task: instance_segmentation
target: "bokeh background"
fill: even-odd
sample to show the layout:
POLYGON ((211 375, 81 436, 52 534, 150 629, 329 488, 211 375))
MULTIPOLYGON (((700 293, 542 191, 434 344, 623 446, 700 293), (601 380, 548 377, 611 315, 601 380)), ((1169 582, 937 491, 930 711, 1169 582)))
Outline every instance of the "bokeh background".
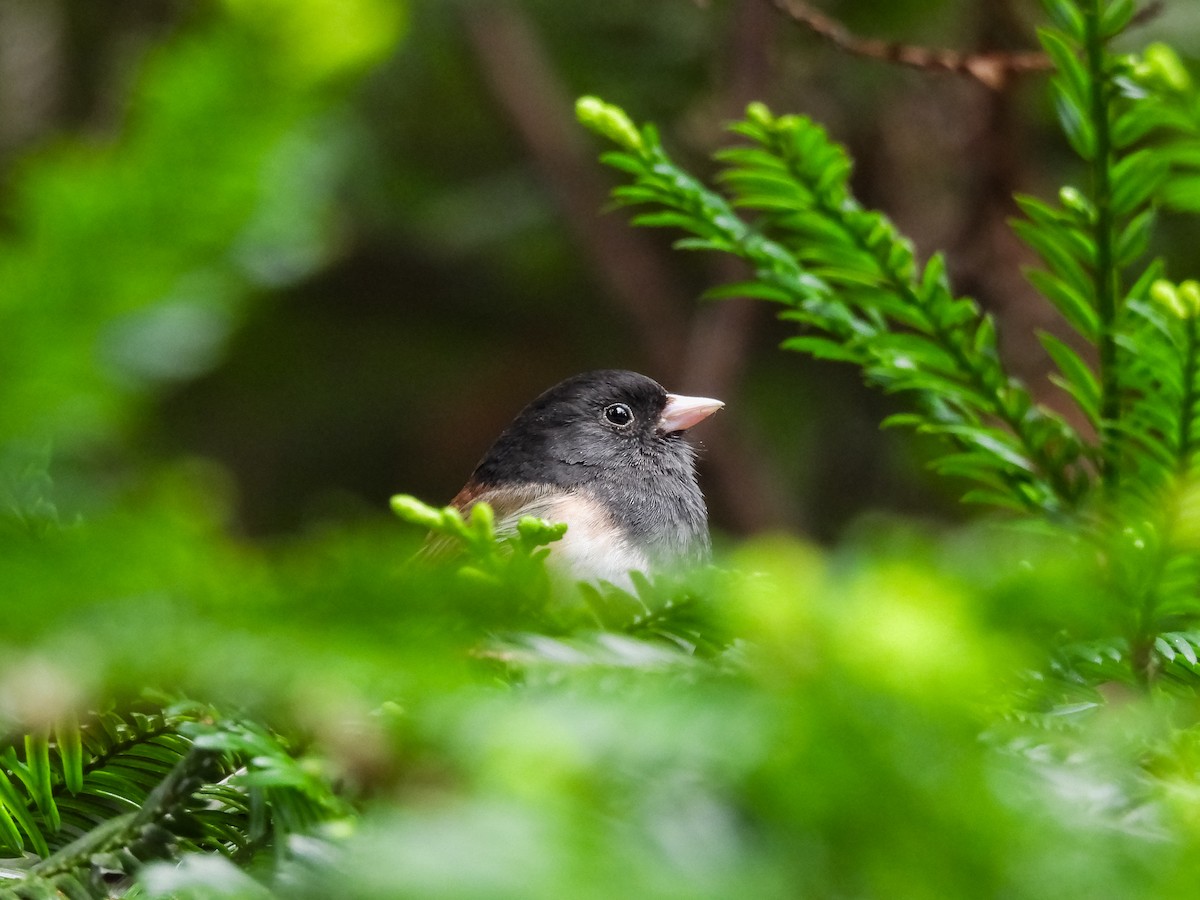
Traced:
MULTIPOLYGON (((674 155, 704 175, 730 121, 752 98, 815 117, 851 148, 859 198, 888 212, 924 254, 946 249, 957 288, 997 313, 1012 367, 1060 407, 1033 329, 1059 329, 1046 305, 1034 303, 1019 268, 1031 258, 1006 229, 1013 189, 1042 194, 1081 176, 1059 136, 1037 74, 996 91, 959 76, 906 69, 843 54, 786 18, 767 0, 408 0, 0 0, 0 432, 12 457, 52 452, 70 515, 136 486, 143 473, 185 460, 235 533, 261 539, 385 517, 387 496, 401 490, 440 504, 455 493, 490 440, 529 399, 564 376, 597 366, 637 368, 677 391, 722 397, 728 410, 698 430, 714 526, 728 537, 781 527, 831 541, 874 512, 945 518, 962 515, 952 491, 924 476, 920 440, 877 428, 891 401, 862 389, 855 372, 774 349, 789 332, 762 303, 698 300, 706 288, 739 277, 726 261, 672 251, 668 234, 634 230, 605 197, 615 178, 595 161, 600 148, 573 122, 573 99, 594 93, 660 126, 674 155)), ((820 7, 860 35, 965 50, 1032 49, 1040 14, 1033 0, 827 0, 820 7)), ((1200 5, 1174 1, 1136 35, 1139 43, 1166 34, 1185 57, 1200 50, 1200 5)), ((1200 235, 1168 222, 1163 251, 1189 263, 1200 235)))

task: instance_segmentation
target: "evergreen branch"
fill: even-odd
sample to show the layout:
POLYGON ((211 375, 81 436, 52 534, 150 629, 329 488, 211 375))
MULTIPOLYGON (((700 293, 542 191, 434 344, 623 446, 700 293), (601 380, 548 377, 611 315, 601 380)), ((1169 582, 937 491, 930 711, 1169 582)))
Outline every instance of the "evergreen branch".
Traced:
POLYGON ((1111 492, 1117 485, 1121 474, 1114 425, 1120 416, 1121 388, 1114 331, 1119 293, 1119 274, 1114 257, 1114 220, 1111 171, 1113 159, 1110 113, 1111 75, 1106 49, 1106 37, 1101 28, 1101 0, 1087 0, 1083 7, 1085 29, 1083 46, 1088 74, 1090 123, 1095 134, 1091 165, 1093 201, 1095 210, 1093 279, 1099 327, 1099 361, 1101 377, 1100 437, 1101 473, 1102 481, 1111 492))
POLYGON ((861 209, 846 187, 850 166, 843 151, 816 125, 796 115, 774 119, 762 104, 753 104, 736 130, 759 145, 718 154, 727 165, 720 178, 734 189, 738 205, 762 211, 760 228, 744 222, 725 198, 706 188, 668 159, 652 128, 639 132, 619 109, 587 97, 578 104, 581 120, 623 147, 625 152, 605 154, 604 161, 633 175, 633 184, 615 189, 614 196, 625 203, 651 203, 667 210, 637 215, 634 224, 677 227, 692 234, 677 246, 730 253, 750 264, 755 278, 710 294, 738 293, 785 304, 783 316, 824 333, 792 339, 787 346, 827 358, 851 361, 863 368, 869 380, 891 391, 913 392, 923 413, 906 421, 947 441, 956 452, 934 464, 981 483, 984 491, 973 496, 1023 508, 1057 512, 1072 509, 1087 487, 1086 476, 1071 474, 1080 459, 1082 442, 1066 424, 1034 405, 1026 390, 1006 374, 999 360, 992 322, 969 300, 957 300, 949 293, 941 260, 937 256, 919 274, 911 249, 884 217, 861 209), (1001 431, 986 425, 985 418, 999 419, 1001 431))
POLYGON ((1021 204, 1032 221, 1018 231, 1037 250, 1053 273, 1041 279, 1063 314, 1097 349, 1099 369, 1094 382, 1070 354, 1052 352, 1073 394, 1093 416, 1099 435, 1098 462, 1107 505, 1093 524, 1093 538, 1108 559, 1111 584, 1128 631, 1132 671, 1143 685, 1156 677, 1155 636, 1181 615, 1190 621, 1198 612, 1195 594, 1200 558, 1193 547, 1180 540, 1180 491, 1187 487, 1195 443, 1197 347, 1195 311, 1174 286, 1159 281, 1161 263, 1153 262, 1136 278, 1126 272, 1147 249, 1155 204, 1170 179, 1174 158, 1145 138, 1158 131, 1189 133, 1195 125, 1176 111, 1188 81, 1173 55, 1160 51, 1144 62, 1110 53, 1109 42, 1130 25, 1133 4, 1097 0, 1047 0, 1060 31, 1046 28, 1039 34, 1058 71, 1054 80, 1059 117, 1070 143, 1086 163, 1090 179, 1090 197, 1063 191, 1063 212, 1029 200, 1021 204))
POLYGON ((930 336, 949 356, 953 374, 977 401, 983 413, 995 417, 1018 438, 1022 452, 1050 485, 1059 508, 1070 508, 1079 497, 1081 485, 1070 482, 1066 467, 1075 461, 1077 453, 1052 454, 1044 437, 1047 426, 1058 432, 1067 446, 1073 448, 1082 444, 1066 425, 1034 406, 1025 389, 1006 375, 1001 364, 990 323, 970 300, 956 300, 950 295, 940 259, 931 260, 923 281, 916 278, 912 252, 885 217, 866 212, 846 190, 844 179, 829 179, 827 167, 797 154, 802 142, 788 132, 803 126, 820 132, 820 127, 793 117, 771 118, 763 108, 753 108, 748 121, 734 129, 763 145, 780 161, 791 178, 807 187, 813 207, 832 228, 838 230, 863 257, 870 260, 880 274, 880 286, 901 300, 905 323, 930 336))
MULTIPOLYGON (((44 733, 25 736, 23 760, 11 744, 0 753, 0 811, 16 820, 35 851, 44 857, 64 840, 54 838, 61 831, 80 833, 111 816, 113 791, 129 797, 132 805, 144 794, 121 769, 121 762, 151 746, 159 748, 162 761, 156 765, 157 775, 165 774, 188 750, 188 742, 175 733, 180 721, 159 714, 119 716, 109 713, 96 715, 83 726, 71 726, 64 721, 56 731, 59 739, 52 748, 44 733), (26 791, 22 796, 5 774, 13 775, 26 791)), ((5 828, 1 834, 9 851, 20 852, 25 844, 18 833, 5 828)))
POLYGON ((1028 277, 1081 336, 1098 349, 1097 371, 1068 343, 1046 334, 1039 337, 1060 372, 1052 378, 1072 396, 1100 436, 1093 448, 1058 417, 1034 404, 1027 390, 1006 375, 992 322, 971 300, 954 298, 937 254, 920 270, 909 245, 884 216, 861 208, 849 191, 850 160, 815 124, 800 116, 774 117, 758 103, 735 128, 751 145, 720 152, 720 179, 732 201, 704 187, 668 159, 652 127, 638 130, 618 108, 588 98, 579 103, 580 120, 622 147, 602 159, 633 177, 613 194, 620 202, 655 206, 634 224, 682 228, 688 235, 677 246, 731 253, 751 264, 753 279, 710 292, 713 297, 737 293, 776 302, 807 331, 784 346, 861 366, 869 382, 914 396, 918 412, 888 419, 941 437, 953 448, 930 463, 935 470, 976 481, 969 498, 1053 514, 1080 509, 1097 469, 1105 503, 1080 519, 1085 537, 1101 551, 1139 678, 1154 676, 1153 636, 1178 621, 1195 621, 1200 554, 1180 534, 1179 492, 1200 456, 1200 333, 1192 307, 1172 315, 1153 297, 1162 262, 1139 263, 1149 247, 1157 200, 1168 189, 1176 202, 1196 202, 1189 179, 1200 162, 1195 140, 1200 110, 1178 59, 1161 47, 1142 59, 1109 53, 1109 42, 1139 17, 1130 0, 1046 0, 1056 26, 1038 33, 1056 72, 1052 85, 1065 135, 1089 169, 1090 191, 1063 188, 1057 206, 1027 196, 1017 200, 1028 218, 1013 225, 1046 265, 1028 277), (1144 138, 1164 129, 1185 136, 1163 151, 1144 138), (736 208, 757 213, 752 225, 738 217, 736 208))
POLYGON ((81 880, 99 867, 108 878, 114 873, 128 875, 145 861, 170 857, 175 849, 175 834, 191 819, 185 805, 203 784, 223 776, 219 752, 194 747, 155 788, 137 812, 112 819, 31 868, 30 875, 49 880, 65 877, 81 880))
POLYGON ((270 842, 282 847, 288 834, 345 814, 345 807, 319 771, 295 759, 283 742, 260 727, 229 722, 212 725, 212 710, 200 707, 163 712, 96 715, 76 729, 78 741, 71 739, 69 720, 57 730, 63 745, 41 748, 39 734, 27 740, 24 760, 10 747, 4 753, 0 776, 0 803, 17 823, 0 821, 5 837, 19 853, 25 835, 42 857, 24 868, 0 871, 10 891, 0 888, 0 898, 37 896, 108 897, 113 884, 125 880, 148 860, 173 858, 180 852, 215 852, 245 861, 270 842), (52 807, 38 809, 34 792, 51 793, 52 807), (51 825, 51 810, 61 813, 61 831, 51 825), (22 797, 5 773, 12 773, 27 794, 22 797), (79 780, 78 792, 69 786, 79 780))
POLYGON ((1200 392, 1200 286, 1190 282, 1178 286, 1159 280, 1149 289, 1149 303, 1138 301, 1127 304, 1130 317, 1120 337, 1126 388, 1133 395, 1121 423, 1127 459, 1120 499, 1113 512, 1123 514, 1106 524, 1102 539, 1103 550, 1112 561, 1111 575, 1116 594, 1129 608, 1128 625, 1132 667, 1143 685, 1158 676, 1162 661, 1153 653, 1158 633, 1193 619, 1197 612, 1196 586, 1200 581, 1200 561, 1191 514, 1185 508, 1195 479, 1194 465, 1200 392))
MULTIPOLYGON (((1124 288, 1126 272, 1146 251, 1154 215, 1154 199, 1170 173, 1166 157, 1148 146, 1130 150, 1139 137, 1170 122, 1159 95, 1135 82, 1138 66, 1129 58, 1112 56, 1107 47, 1112 38, 1128 27, 1135 15, 1132 3, 1095 0, 1046 0, 1058 28, 1039 29, 1039 38, 1057 68, 1052 82, 1059 118, 1070 144, 1086 163, 1090 178, 1089 196, 1069 187, 1060 192, 1061 208, 1027 197, 1017 198, 1028 219, 1012 223, 1018 234, 1045 262, 1046 270, 1027 273, 1031 281, 1084 339, 1097 347, 1098 370, 1096 374, 1064 343, 1043 336, 1043 342, 1061 372, 1063 385, 1096 428, 1099 439, 1095 454, 1105 494, 1111 501, 1135 460, 1144 460, 1143 448, 1161 445, 1163 408, 1160 396, 1147 388, 1161 377, 1150 363, 1142 339, 1156 340, 1150 332, 1136 334, 1146 323, 1136 310, 1161 270, 1154 262, 1124 288)), ((1141 66, 1155 74, 1167 64, 1160 59, 1157 66, 1141 66)), ((1135 480, 1134 491, 1147 488, 1135 480)))

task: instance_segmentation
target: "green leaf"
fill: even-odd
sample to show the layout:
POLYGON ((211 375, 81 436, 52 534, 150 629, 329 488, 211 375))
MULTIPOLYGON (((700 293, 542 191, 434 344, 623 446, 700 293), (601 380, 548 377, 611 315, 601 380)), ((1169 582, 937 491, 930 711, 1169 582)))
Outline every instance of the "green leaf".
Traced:
POLYGON ((1134 282, 1126 293, 1126 303, 1145 299, 1154 283, 1163 277, 1165 265, 1161 259, 1153 259, 1142 273, 1134 282))
POLYGON ((613 189, 610 195, 622 205, 636 205, 646 203, 670 203, 670 195, 657 187, 650 187, 643 184, 636 185, 623 185, 613 189))
POLYGON ((921 289, 924 294, 929 295, 937 288, 948 290, 949 284, 946 269, 945 254, 940 252, 932 254, 926 264, 921 280, 921 289))
POLYGON ((1094 342, 1099 332, 1098 318, 1092 305, 1083 295, 1065 281, 1043 270, 1025 268, 1023 272, 1025 276, 1037 290, 1050 300, 1071 326, 1086 339, 1094 342))
POLYGON ((871 344, 871 350, 876 356, 887 359, 891 367, 904 370, 918 370, 922 372, 937 373, 954 376, 961 372, 959 364, 944 346, 922 335, 907 333, 886 333, 878 336, 871 344))
POLYGON ((1117 265, 1123 267, 1129 266, 1147 252, 1154 223, 1156 219, 1155 211, 1152 207, 1144 210, 1133 218, 1121 231, 1116 241, 1115 254, 1117 265))
MULTIPOLYGON (((1017 193, 1012 197, 1018 206, 1027 217, 1041 225, 1058 226, 1073 221, 1064 211, 1039 198, 1029 194, 1017 193)), ((1082 198, 1078 198, 1073 202, 1077 203, 1081 202, 1082 198)))
POLYGON ((1010 222, 1011 226, 1021 239, 1038 253, 1051 271, 1065 282, 1074 292, 1082 297, 1091 296, 1093 286, 1084 266, 1058 237, 1056 233, 1039 224, 1017 219, 1010 222))
POLYGON ((846 231, 843 223, 834 220, 819 210, 791 210, 784 212, 773 212, 764 217, 764 225, 780 242, 784 243, 798 255, 829 252, 854 260, 856 264, 872 269, 878 269, 874 257, 862 249, 846 231))
POLYGON ((1096 139, 1094 129, 1083 108, 1061 81, 1057 79, 1051 85, 1057 115, 1064 132, 1073 149, 1085 160, 1093 160, 1096 150, 1096 139))
POLYGON ((0 846, 10 848, 14 855, 19 854, 24 845, 24 841, 14 821, 2 796, 0 796, 0 846))
POLYGON ((608 151, 600 155, 599 159, 603 164, 636 176, 647 171, 646 161, 639 157, 628 153, 617 151, 608 151))
POLYGON ((1168 164, 1150 149, 1143 149, 1124 157, 1113 168, 1111 174, 1112 193, 1111 202, 1114 215, 1119 216, 1127 215, 1147 201, 1165 182, 1169 174, 1168 164))
POLYGON ((1015 199, 1019 206, 1038 228, 1043 239, 1056 245, 1061 253, 1076 260, 1081 266, 1091 268, 1095 263, 1095 251, 1090 233, 1091 221, 1089 216, 1086 233, 1082 228, 1081 220, 1085 215, 1073 210, 1069 213, 1055 208, 1028 195, 1017 195, 1015 199))
POLYGON ((1115 36, 1127 27, 1136 9, 1136 5, 1133 0, 1111 0, 1102 13, 1099 30, 1101 37, 1107 39, 1115 36))
POLYGON ((1031 505, 1019 494, 1012 494, 1001 490, 985 488, 974 488, 964 493, 960 498, 963 503, 977 504, 1000 508, 1022 513, 1028 513, 1031 505))
POLYGON ((996 459, 1016 469, 1032 473, 1036 472, 1036 467, 1019 449, 1015 444, 1012 435, 994 428, 965 424, 933 424, 924 426, 921 430, 926 432, 953 435, 978 448, 996 459))
POLYGON ((1164 635, 1170 642, 1183 656, 1191 666, 1197 666, 1200 662, 1197 655, 1195 647, 1192 642, 1185 636, 1181 634, 1164 635))
POLYGON ((858 363, 862 361, 862 353, 830 339, 816 336, 799 336, 786 339, 781 345, 784 349, 807 353, 817 358, 845 362, 858 363))
POLYGON ((669 210, 636 215, 632 220, 633 225, 645 227, 672 227, 687 231, 694 232, 706 235, 712 233, 712 227, 704 220, 685 213, 669 210))
POLYGON ((1038 338, 1053 360, 1063 376, 1062 385, 1076 401, 1089 420, 1095 425, 1100 421, 1101 388, 1094 373, 1075 351, 1055 336, 1045 332, 1039 332, 1038 338))
POLYGON ((737 247, 730 241, 720 238, 682 238, 672 242, 672 247, 682 250, 695 251, 717 252, 733 254, 737 252, 737 247))
MULTIPOLYGON (((775 154, 758 146, 740 146, 718 150, 714 155, 714 159, 732 169, 758 170, 768 172, 787 173, 787 165, 775 154)), ((761 141, 761 137, 751 133, 752 140, 761 141)), ((736 124, 731 130, 741 132, 736 124)))
POLYGON ((807 271, 835 289, 846 288, 844 295, 847 300, 856 303, 868 303, 878 297, 884 305, 890 300, 893 306, 902 305, 903 301, 895 296, 886 273, 881 272, 872 262, 864 264, 859 253, 841 248, 809 246, 796 251, 796 259, 807 271))
POLYGON ((717 180, 728 185, 733 191, 740 205, 765 208, 803 208, 812 204, 814 199, 811 192, 784 169, 734 168, 719 173, 717 180))
POLYGON ((1086 108, 1089 102, 1090 91, 1088 74, 1075 49, 1060 32, 1046 28, 1038 28, 1037 35, 1039 40, 1053 64, 1059 76, 1059 82, 1074 101, 1074 106, 1079 109, 1086 108))
POLYGON ((759 280, 749 280, 720 285, 708 289, 701 295, 703 299, 714 300, 749 298, 759 299, 771 302, 788 305, 794 304, 798 299, 796 295, 782 287, 759 280))
POLYGON ((1156 151, 1170 162, 1171 166, 1176 169, 1200 169, 1200 142, 1191 137, 1179 140, 1156 147, 1156 151))
POLYGON ((28 733, 25 738, 26 762, 32 784, 31 792, 38 808, 47 819, 51 829, 56 832, 61 828, 61 822, 53 794, 53 777, 49 757, 49 732, 28 733))
POLYGON ((897 427, 908 427, 917 428, 924 424, 926 420, 923 416, 913 413, 898 413, 889 416, 884 419, 881 424, 881 429, 897 427))
POLYGON ((996 326, 994 318, 990 313, 980 318, 971 342, 974 352, 983 356, 995 356, 997 349, 996 326))
MULTIPOLYGON (((994 490, 998 490, 1006 475, 1010 476, 1014 474, 1012 467, 1007 466, 993 454, 983 451, 966 451, 944 455, 931 460, 926 467, 942 476, 954 476, 980 483, 994 490)), ((1023 477, 1023 473, 1017 471, 1016 474, 1023 477)))
MULTIPOLYGON (((45 837, 35 823, 25 802, 20 796, 4 771, 0 768, 0 806, 4 807, 10 816, 17 822, 28 837, 35 853, 44 858, 49 855, 49 849, 45 837)), ((22 845, 19 840, 15 846, 18 850, 22 845)))
POLYGON ((83 788, 83 753, 82 738, 77 717, 73 713, 61 719, 55 726, 55 740, 58 750, 63 773, 64 784, 69 792, 78 794, 83 788))
POLYGON ((1082 44, 1086 34, 1086 24, 1083 16, 1074 0, 1044 0, 1044 4, 1053 22, 1076 44, 1082 44))
POLYGON ((1115 149, 1123 149, 1143 139, 1156 130, 1171 125, 1172 117, 1153 96, 1137 103, 1133 103, 1120 111, 1114 118, 1111 129, 1111 138, 1115 149))
POLYGON ((1194 213, 1200 213, 1200 175, 1174 175, 1167 180, 1160 193, 1160 199, 1165 206, 1177 212, 1194 213))

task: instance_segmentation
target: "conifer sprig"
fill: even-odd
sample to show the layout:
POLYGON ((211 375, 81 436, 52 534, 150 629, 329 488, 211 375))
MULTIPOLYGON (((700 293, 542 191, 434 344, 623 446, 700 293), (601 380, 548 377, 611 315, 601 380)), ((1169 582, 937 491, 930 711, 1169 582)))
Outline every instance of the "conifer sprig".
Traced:
POLYGON ((1055 413, 1034 403, 1028 390, 1009 375, 999 353, 995 322, 971 300, 954 296, 939 253, 921 265, 911 246, 882 214, 862 208, 849 191, 850 159, 817 125, 801 115, 776 116, 756 103, 731 130, 747 142, 718 153, 720 193, 700 183, 669 159, 653 126, 637 128, 621 110, 590 97, 579 101, 579 119, 621 148, 601 158, 631 176, 613 195, 621 202, 654 207, 634 217, 635 224, 678 228, 687 233, 678 246, 730 253, 750 263, 752 278, 711 291, 712 296, 744 295, 776 302, 803 330, 787 347, 859 366, 870 383, 910 397, 914 410, 888 419, 943 438, 943 451, 930 463, 935 470, 964 478, 972 485, 965 497, 1064 522, 1099 550, 1112 596, 1096 602, 1115 602, 1136 671, 1152 675, 1157 634, 1192 626, 1200 615, 1200 518, 1191 499, 1199 475, 1200 287, 1163 281, 1164 263, 1149 256, 1157 208, 1200 209, 1200 99, 1186 70, 1168 47, 1153 44, 1142 56, 1117 53, 1111 44, 1137 13, 1131 0, 1045 0, 1051 23, 1038 34, 1055 71, 1050 87, 1064 135, 1081 160, 1082 186, 1066 186, 1051 200, 1020 195, 1014 229, 1042 261, 1026 275, 1078 337, 1038 335, 1058 371, 1051 378, 1068 393, 1095 435, 1085 438, 1055 413))
POLYGON ((742 294, 783 304, 782 316, 800 323, 806 332, 786 344, 789 348, 860 365, 868 380, 889 391, 913 394, 917 412, 891 418, 888 424, 907 424, 945 439, 947 450, 932 464, 939 470, 974 482, 967 499, 1056 514, 1074 509, 1088 489, 1081 439, 1061 418, 1034 403, 1027 389, 1007 373, 997 349, 994 323, 972 300, 953 297, 940 254, 921 268, 910 245, 881 214, 863 209, 849 192, 850 161, 817 124, 801 116, 773 116, 762 104, 753 104, 735 130, 753 143, 718 154, 732 201, 707 188, 672 162, 651 126, 638 131, 621 110, 590 97, 578 104, 579 119, 600 133, 618 140, 624 150, 603 155, 604 161, 633 175, 633 184, 618 187, 613 194, 622 203, 653 204, 659 209, 636 216, 635 224, 681 228, 690 234, 676 246, 732 253, 751 265, 754 278, 709 292, 715 296, 742 294), (751 225, 736 214, 736 207, 755 211, 759 218, 751 225))

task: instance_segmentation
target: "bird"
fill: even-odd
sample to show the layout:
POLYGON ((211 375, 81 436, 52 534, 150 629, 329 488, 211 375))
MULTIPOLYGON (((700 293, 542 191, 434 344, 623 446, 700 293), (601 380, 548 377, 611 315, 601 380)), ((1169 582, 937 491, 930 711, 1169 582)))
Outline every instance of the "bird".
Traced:
POLYGON ((551 545, 549 567, 578 581, 603 581, 628 586, 630 570, 647 571, 700 565, 708 560, 711 548, 706 504, 697 479, 695 450, 683 433, 724 406, 721 400, 670 393, 652 378, 631 371, 608 369, 581 373, 552 386, 525 407, 490 446, 451 505, 466 515, 474 504, 485 501, 494 509, 497 533, 512 532, 522 517, 533 516, 568 525, 563 539, 551 545))

